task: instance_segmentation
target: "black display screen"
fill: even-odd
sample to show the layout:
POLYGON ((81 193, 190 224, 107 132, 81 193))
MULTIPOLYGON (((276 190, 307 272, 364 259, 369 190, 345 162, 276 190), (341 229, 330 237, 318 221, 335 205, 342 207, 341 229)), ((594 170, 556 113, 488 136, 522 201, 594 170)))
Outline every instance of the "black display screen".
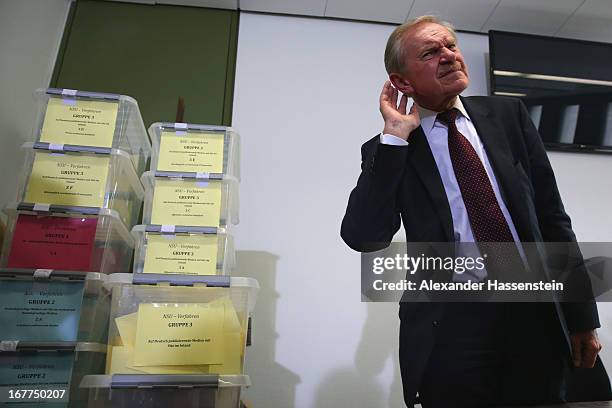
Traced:
POLYGON ((496 31, 489 31, 490 59, 490 82, 492 94, 519 97, 525 102, 546 146, 551 149, 612 151, 612 44, 496 31))

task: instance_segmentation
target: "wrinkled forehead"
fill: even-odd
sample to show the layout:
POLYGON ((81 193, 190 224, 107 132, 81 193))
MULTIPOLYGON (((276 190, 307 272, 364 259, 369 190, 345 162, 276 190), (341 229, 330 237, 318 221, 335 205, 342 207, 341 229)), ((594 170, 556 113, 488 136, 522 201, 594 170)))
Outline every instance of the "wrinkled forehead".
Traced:
POLYGON ((456 41, 455 35, 446 27, 440 24, 431 22, 423 22, 412 27, 404 33, 403 40, 404 49, 409 52, 419 51, 419 49, 440 43, 444 44, 449 41, 456 41))

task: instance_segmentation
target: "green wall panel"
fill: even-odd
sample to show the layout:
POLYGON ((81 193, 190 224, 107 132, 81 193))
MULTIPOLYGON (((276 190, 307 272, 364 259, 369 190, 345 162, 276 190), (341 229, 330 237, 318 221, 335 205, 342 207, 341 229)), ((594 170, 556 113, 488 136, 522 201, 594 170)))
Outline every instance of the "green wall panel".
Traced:
POLYGON ((125 94, 134 97, 139 103, 146 127, 156 121, 174 121, 178 97, 183 96, 185 100, 185 121, 193 123, 230 125, 238 25, 238 15, 237 11, 175 6, 133 4, 116 2, 80 0, 76 2, 67 25, 51 85, 56 87, 125 94))

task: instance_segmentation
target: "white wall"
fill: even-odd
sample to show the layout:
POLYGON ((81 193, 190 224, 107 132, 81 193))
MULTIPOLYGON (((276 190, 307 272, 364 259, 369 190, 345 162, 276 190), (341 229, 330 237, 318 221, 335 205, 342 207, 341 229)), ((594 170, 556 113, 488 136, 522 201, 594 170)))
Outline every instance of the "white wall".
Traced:
POLYGON ((233 124, 242 134, 241 224, 236 229, 239 272, 257 277, 264 287, 256 309, 253 339, 255 343, 247 353, 247 370, 254 384, 248 394, 256 407, 381 407, 391 398, 390 406, 401 406, 400 382, 397 375, 396 304, 367 305, 360 302, 359 255, 346 247, 339 237, 339 229, 349 191, 354 185, 359 168, 359 149, 362 142, 381 130, 377 109, 378 92, 385 79, 382 64, 382 46, 392 27, 381 25, 249 14, 242 13, 240 21, 233 124), (251 260, 259 257, 276 258, 270 268, 250 270, 251 260), (271 299, 266 298, 266 289, 279 295, 271 299), (260 308, 275 315, 260 316, 260 308), (243 263, 242 250, 250 253, 243 263), (271 360, 260 359, 262 354, 271 360))
POLYGON ((23 158, 20 147, 24 140, 30 140, 35 112, 32 94, 36 88, 48 87, 71 0, 0 0, 0 53, 1 57, 0 82, 0 123, 2 127, 0 134, 0 186, 0 205, 16 199, 17 175, 22 169, 21 165, 23 158))
MULTIPOLYGON (((254 344, 247 352, 247 371, 255 385, 247 392, 256 407, 276 408, 299 407, 401 407, 401 385, 397 363, 397 304, 365 304, 360 302, 359 255, 346 247, 339 237, 339 228, 349 194, 359 173, 359 145, 381 130, 382 124, 378 111, 378 95, 386 77, 382 61, 387 36, 394 27, 385 25, 241 13, 234 107, 234 125, 242 134, 241 223, 236 230, 239 273, 258 278, 263 287, 256 309, 253 336, 254 344)), ((552 153, 551 157, 568 210, 573 217, 580 240, 610 240, 612 189, 608 177, 612 156, 552 153)), ((487 94, 486 73, 487 36, 460 33, 459 41, 470 71, 472 83, 466 94, 487 94)), ((601 331, 606 344, 612 344, 609 326, 601 331)), ((604 323, 611 320, 612 312, 605 308, 602 314, 604 323)))

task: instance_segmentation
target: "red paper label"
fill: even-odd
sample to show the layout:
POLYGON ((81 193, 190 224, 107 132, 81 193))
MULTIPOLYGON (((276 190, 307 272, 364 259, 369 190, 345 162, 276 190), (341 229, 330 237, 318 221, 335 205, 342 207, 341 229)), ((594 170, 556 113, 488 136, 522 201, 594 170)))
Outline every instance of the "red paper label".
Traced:
POLYGON ((90 270, 90 264, 97 226, 98 218, 78 218, 26 215, 19 215, 16 222, 8 260, 8 267, 23 268, 34 268, 79 271, 86 271, 90 270))

